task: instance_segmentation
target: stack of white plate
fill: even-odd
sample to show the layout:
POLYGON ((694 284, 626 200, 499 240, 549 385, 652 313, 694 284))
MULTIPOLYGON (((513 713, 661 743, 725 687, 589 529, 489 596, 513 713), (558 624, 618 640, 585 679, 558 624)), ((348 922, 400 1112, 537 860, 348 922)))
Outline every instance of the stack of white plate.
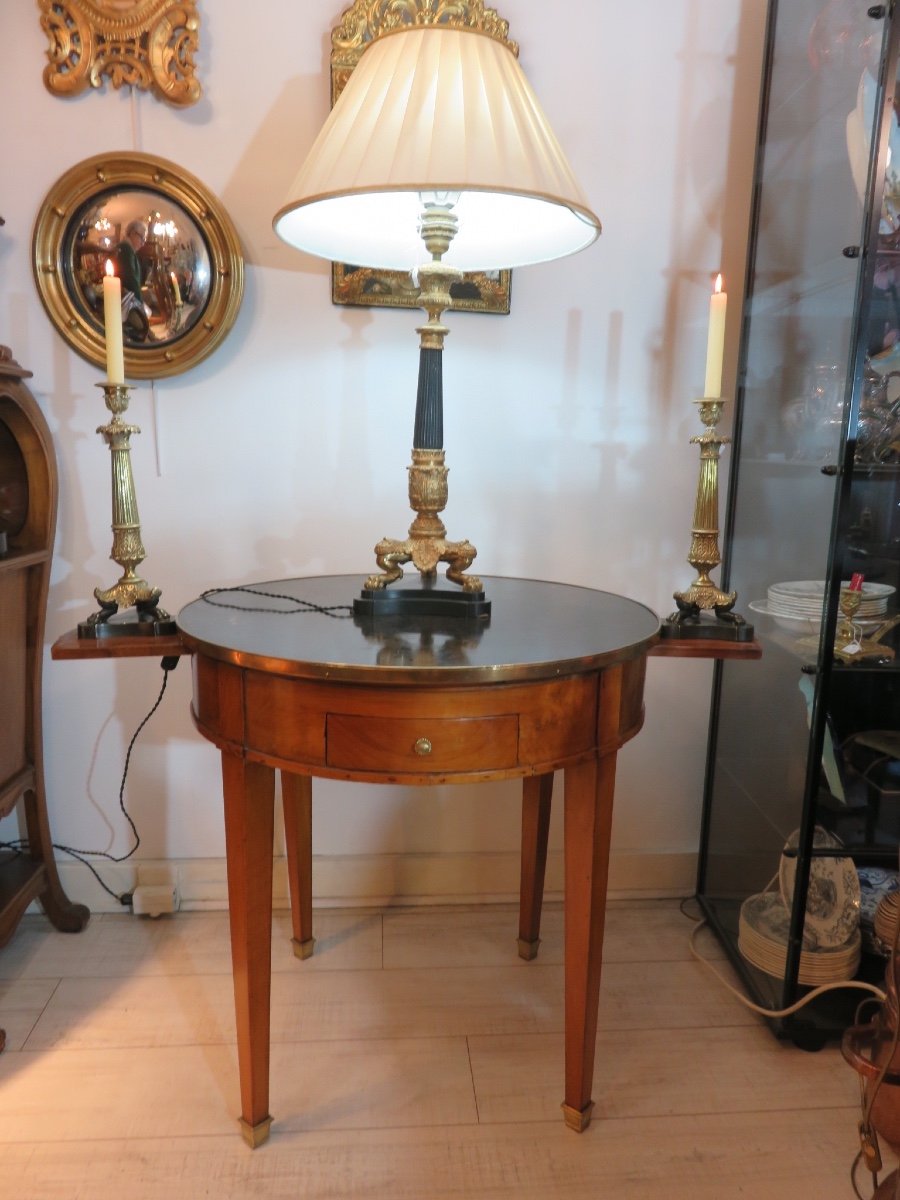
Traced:
MULTIPOLYGON (((772 584, 768 590, 768 601, 771 609, 781 615, 805 617, 820 616, 824 601, 825 581, 795 581, 772 584)), ((895 590, 892 585, 864 582, 862 586, 863 597, 856 615, 863 617, 875 617, 885 614, 888 598, 895 590)), ((849 588, 849 581, 843 581, 842 588, 849 588)))
MULTIPOLYGON (((751 896, 742 904, 739 923, 739 949, 745 959, 767 974, 781 979, 785 971, 790 914, 778 893, 768 892, 751 896)), ((852 979, 858 969, 861 951, 861 940, 858 928, 844 945, 824 948, 815 945, 815 938, 804 932, 798 977, 799 984, 812 987, 852 979)))
MULTIPOLYGON (((789 581, 773 584, 768 588, 766 602, 751 602, 751 609, 771 616, 787 627, 807 624, 813 630, 821 623, 825 588, 825 581, 811 581, 789 581)), ((864 582, 862 601, 853 619, 860 622, 877 621, 886 613, 888 598, 896 591, 892 585, 864 582)), ((842 587, 849 587, 849 581, 844 581, 842 587)))
MULTIPOLYGON (((855 865, 849 856, 814 855, 810 861, 799 975, 799 983, 811 986, 853 978, 859 964, 861 949, 860 923, 861 889, 855 865)), ((784 971, 797 866, 796 853, 782 853, 778 875, 779 893, 767 892, 749 897, 742 906, 739 927, 739 947, 744 957, 766 973, 781 977, 784 971)), ((820 825, 813 830, 813 850, 834 850, 842 847, 840 840, 820 825)), ((798 846, 800 830, 795 830, 788 839, 784 850, 795 852, 798 846)))

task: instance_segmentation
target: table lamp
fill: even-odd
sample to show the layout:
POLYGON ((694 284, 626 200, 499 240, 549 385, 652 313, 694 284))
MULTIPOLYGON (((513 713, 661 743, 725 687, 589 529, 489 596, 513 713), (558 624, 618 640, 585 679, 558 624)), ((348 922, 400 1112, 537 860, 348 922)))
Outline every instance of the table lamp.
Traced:
POLYGON ((451 301, 450 287, 465 271, 510 268, 556 259, 585 248, 597 238, 601 224, 590 208, 518 62, 515 45, 498 32, 495 13, 472 4, 468 17, 475 26, 444 23, 426 5, 416 15, 417 23, 391 27, 368 43, 304 162, 273 225, 285 242, 322 258, 374 268, 411 271, 429 320, 420 327, 420 359, 408 501, 416 515, 405 539, 383 539, 374 547, 379 573, 368 576, 356 612, 481 616, 490 610, 480 579, 467 573, 477 553, 470 541, 449 541, 440 515, 447 503, 447 473, 443 445, 442 349, 447 329, 440 317, 451 301), (437 581, 437 564, 446 563, 449 586, 437 581), (411 562, 419 574, 403 579, 403 565, 411 562), (494 20, 477 22, 478 12, 494 20))

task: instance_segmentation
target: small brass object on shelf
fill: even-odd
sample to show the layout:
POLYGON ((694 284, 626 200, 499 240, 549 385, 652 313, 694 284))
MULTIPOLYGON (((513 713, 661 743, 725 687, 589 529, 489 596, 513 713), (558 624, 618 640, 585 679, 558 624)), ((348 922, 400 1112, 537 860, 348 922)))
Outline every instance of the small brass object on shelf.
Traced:
POLYGON ((836 627, 834 649, 835 656, 843 662, 851 662, 869 658, 892 660, 895 656, 892 648, 881 644, 881 638, 900 622, 900 615, 888 618, 866 636, 861 637, 859 627, 854 623, 853 619, 859 608, 863 597, 863 591, 842 587, 839 602, 840 615, 836 627))
MULTIPOLYGON (((895 658, 895 651, 880 640, 900 623, 900 614, 885 618, 877 627, 870 629, 863 637, 861 626, 852 620, 860 606, 862 593, 844 587, 840 593, 839 614, 835 631, 833 650, 835 658, 844 663, 851 663, 871 659, 890 661, 895 658)), ((819 634, 798 639, 795 645, 798 651, 816 654, 819 648, 819 634)))

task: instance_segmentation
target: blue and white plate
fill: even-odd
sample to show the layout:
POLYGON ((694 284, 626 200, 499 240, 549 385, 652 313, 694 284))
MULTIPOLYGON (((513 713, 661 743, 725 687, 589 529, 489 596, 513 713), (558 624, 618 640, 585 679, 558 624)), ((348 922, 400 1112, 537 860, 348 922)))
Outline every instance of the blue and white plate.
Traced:
MULTIPOLYGON (((813 936, 819 949, 835 948, 846 944, 859 927, 860 901, 860 886, 855 865, 849 857, 814 856, 810 860, 804 932, 804 936, 813 936)), ((785 906, 790 909, 793 896, 797 864, 797 857, 782 854, 779 872, 780 893, 785 906)), ((836 849, 842 846, 840 840, 820 826, 815 826, 812 847, 819 849, 836 849)), ((799 842, 799 829, 789 837, 785 849, 796 849, 799 842)))

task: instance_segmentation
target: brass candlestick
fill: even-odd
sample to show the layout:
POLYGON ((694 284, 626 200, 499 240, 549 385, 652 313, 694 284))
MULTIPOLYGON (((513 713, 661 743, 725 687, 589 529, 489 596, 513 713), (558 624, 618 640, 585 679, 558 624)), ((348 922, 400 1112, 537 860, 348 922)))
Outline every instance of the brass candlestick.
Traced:
POLYGON ((78 627, 79 637, 96 637, 126 634, 148 636, 175 633, 175 624, 168 613, 157 606, 162 593, 136 574, 136 567, 147 557, 141 536, 140 522, 130 457, 130 437, 140 431, 139 427, 125 423, 121 418, 129 406, 129 385, 105 382, 98 385, 103 388, 106 407, 113 414, 111 420, 97 429, 109 446, 111 458, 113 542, 110 557, 124 569, 120 579, 109 589, 96 588, 93 593, 101 608, 78 627), (134 615, 127 620, 111 621, 118 611, 135 609, 134 615))
POLYGON ((730 444, 731 439, 716 432, 725 400, 718 397, 706 397, 695 401, 705 428, 703 434, 691 436, 690 443, 700 445, 700 469, 694 509, 691 543, 687 561, 698 572, 697 577, 686 591, 672 594, 678 608, 668 618, 661 631, 664 636, 683 638, 697 637, 745 641, 752 640, 753 630, 742 617, 732 611, 738 592, 724 592, 713 583, 709 573, 721 563, 718 541, 718 470, 721 445, 730 444), (704 612, 713 612, 714 619, 703 619, 704 612))

